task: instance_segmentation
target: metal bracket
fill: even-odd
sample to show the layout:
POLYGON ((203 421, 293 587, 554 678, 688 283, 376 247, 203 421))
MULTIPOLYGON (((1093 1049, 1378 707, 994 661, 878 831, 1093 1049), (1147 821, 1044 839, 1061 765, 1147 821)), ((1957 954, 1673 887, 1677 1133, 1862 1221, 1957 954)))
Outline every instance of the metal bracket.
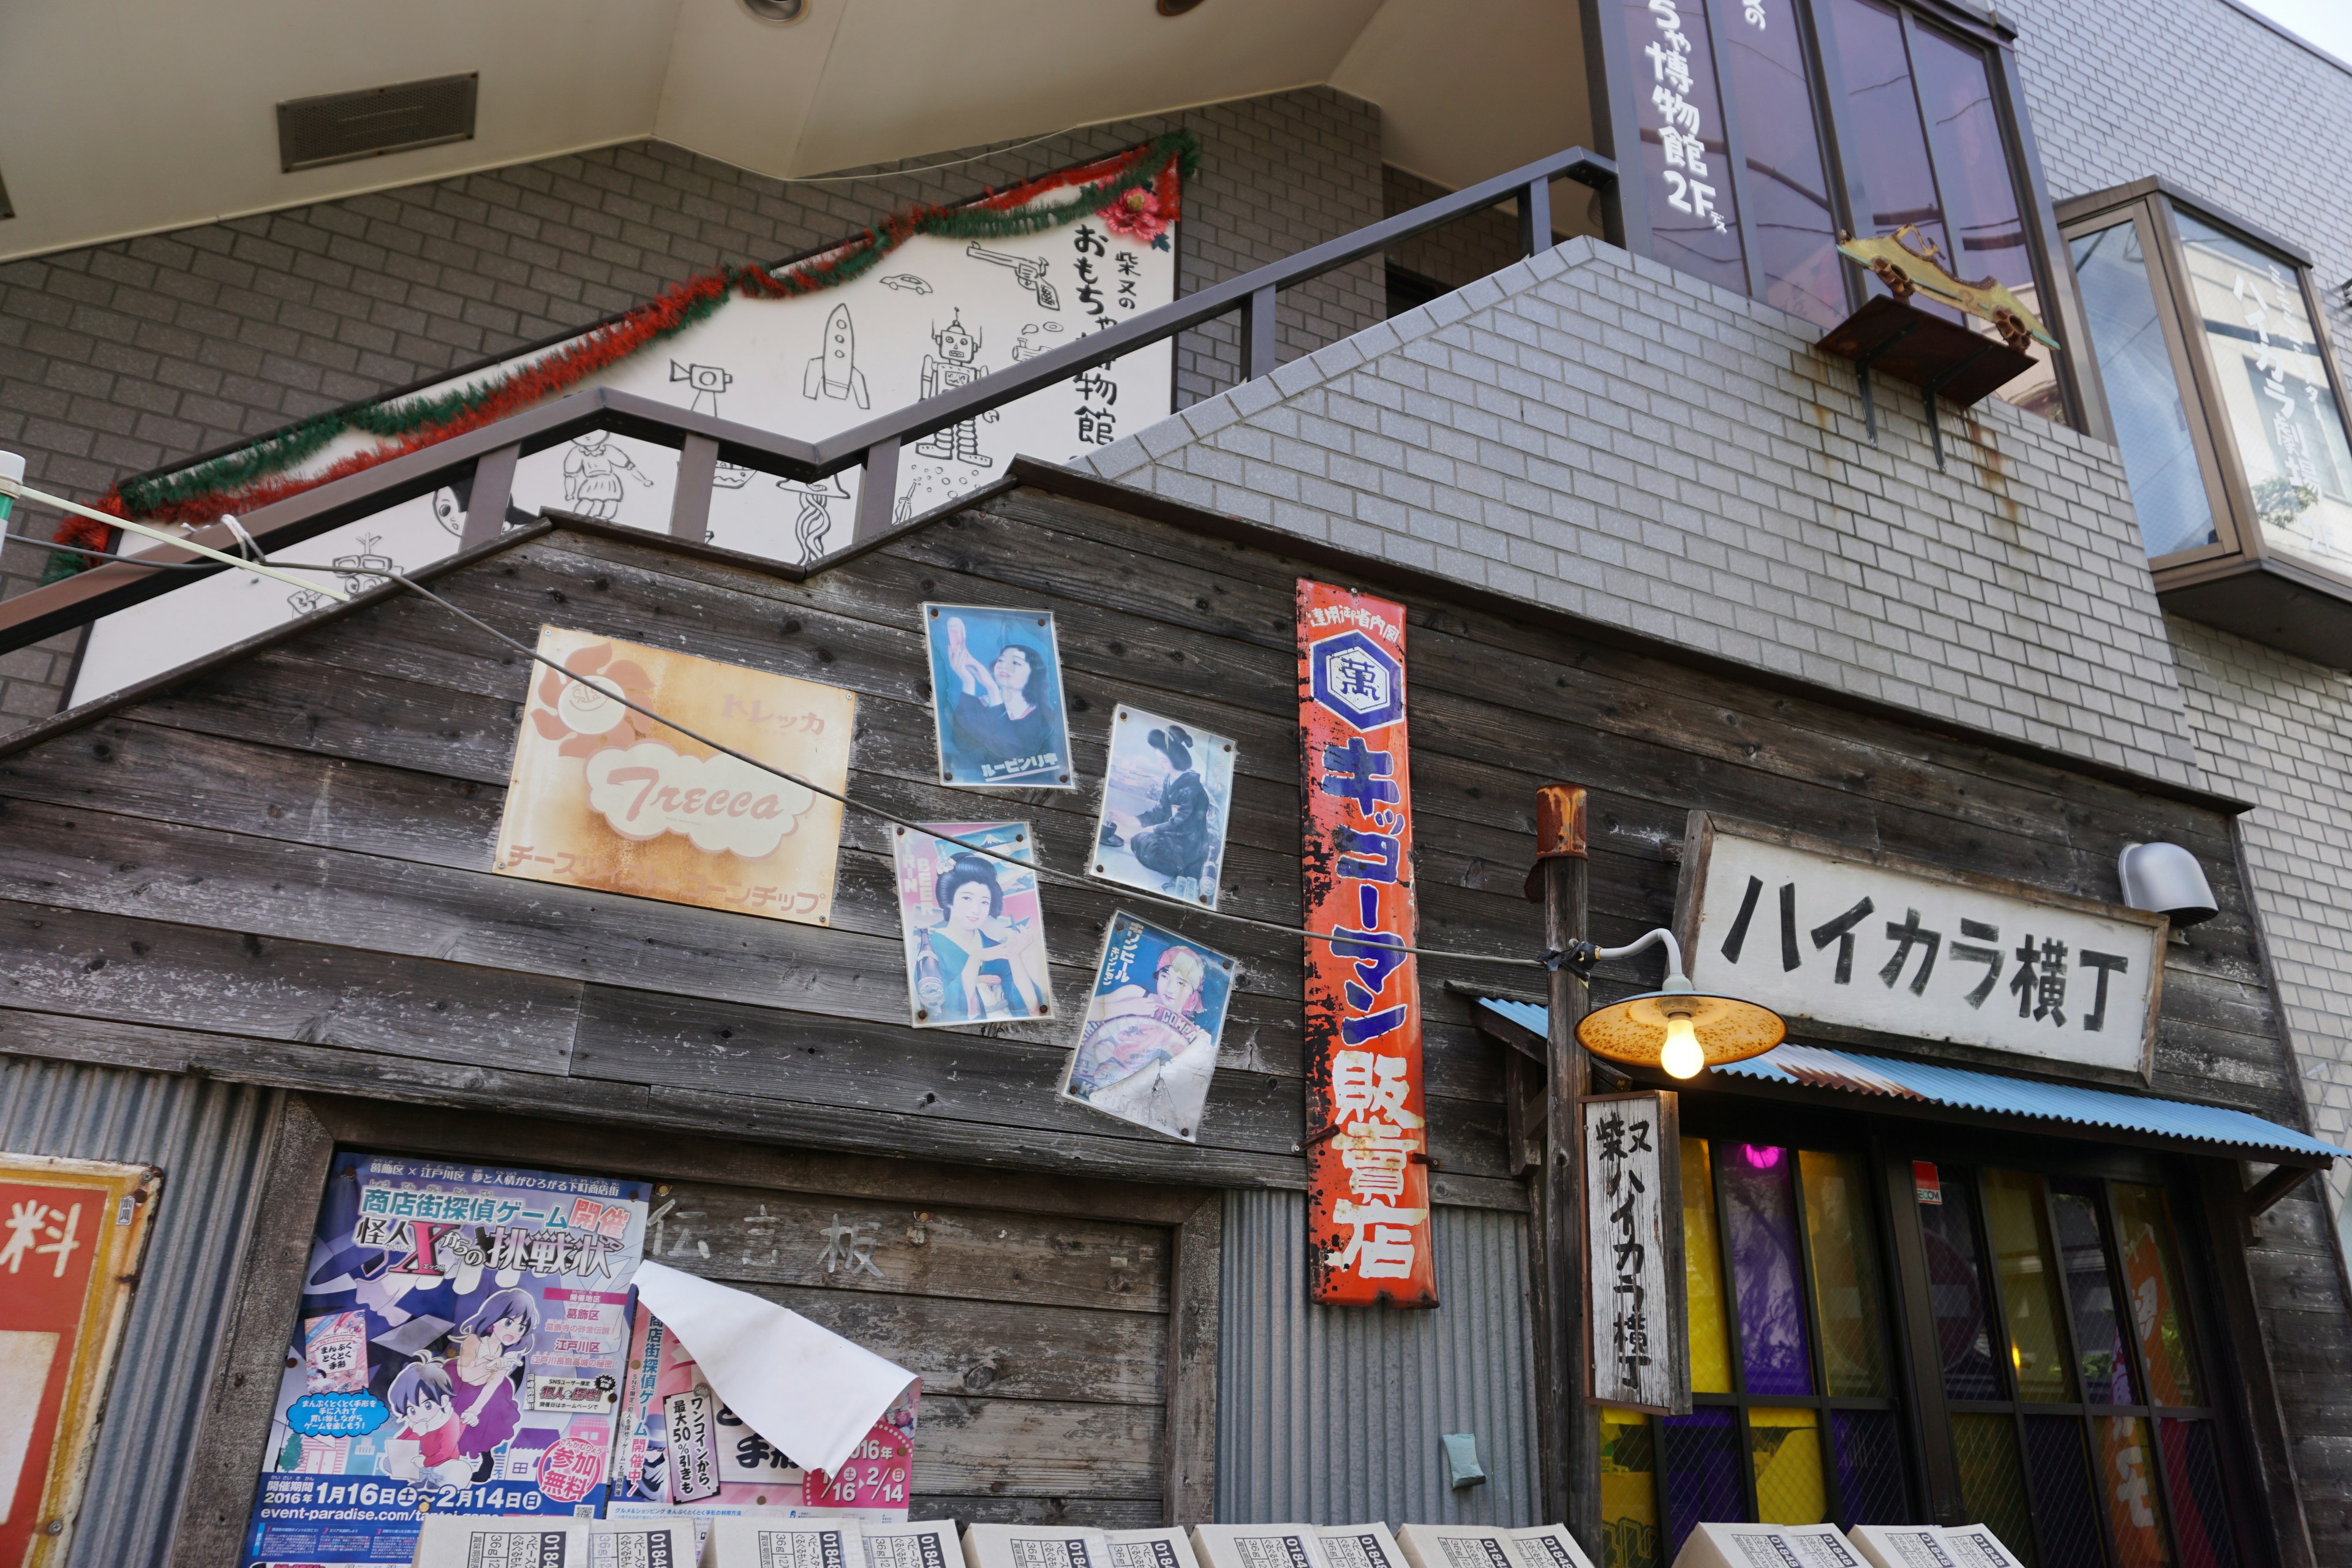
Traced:
POLYGON ((1856 360, 1858 388, 1864 405, 1867 438, 1874 447, 1879 445, 1870 368, 1878 360, 1916 329, 1917 321, 1913 320, 1856 360))
POLYGON ((1936 462, 1939 471, 1945 468, 1945 458, 1936 401, 1942 388, 1976 363, 1990 352, 1993 345, 1988 342, 1975 353, 1928 383, 1922 389, 1927 422, 1930 431, 1936 462))

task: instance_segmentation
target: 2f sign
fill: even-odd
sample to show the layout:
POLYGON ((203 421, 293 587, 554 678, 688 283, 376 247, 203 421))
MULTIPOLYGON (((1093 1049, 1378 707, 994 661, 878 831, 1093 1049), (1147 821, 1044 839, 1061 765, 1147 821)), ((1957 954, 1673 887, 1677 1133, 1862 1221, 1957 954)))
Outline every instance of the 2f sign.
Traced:
POLYGON ((1580 1100, 1586 1262, 1587 1390, 1591 1402, 1668 1415, 1686 1414, 1691 1406, 1686 1331, 1677 1096, 1660 1091, 1591 1098, 1580 1100))

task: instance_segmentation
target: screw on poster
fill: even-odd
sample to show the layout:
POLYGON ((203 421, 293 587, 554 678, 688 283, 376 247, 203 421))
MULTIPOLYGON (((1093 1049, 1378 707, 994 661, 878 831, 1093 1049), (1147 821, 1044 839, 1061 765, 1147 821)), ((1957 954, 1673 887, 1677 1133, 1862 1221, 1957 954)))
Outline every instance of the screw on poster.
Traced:
POLYGON ((424 1512, 595 1517, 604 1504, 627 1349, 627 1283, 641 1256, 648 1188, 639 1182, 346 1152, 335 1158, 318 1216, 247 1542, 247 1560, 327 1564, 407 1560, 424 1512))
POLYGON ((958 787, 1075 788, 1054 619, 1047 611, 927 604, 921 606, 930 667, 940 781, 958 787))
POLYGON ((1091 874, 1105 880, 1215 908, 1237 754, 1232 740, 1122 704, 1115 710, 1091 874))
POLYGON ((609 1516, 620 1518, 681 1510, 702 1522, 758 1510, 762 1517, 841 1517, 884 1523, 907 1520, 920 1384, 912 1382, 835 1472, 806 1471, 768 1442, 718 1399, 688 1351, 668 1326, 640 1304, 635 1309, 609 1516))
POLYGON ((1411 953, 1417 933, 1406 721, 1404 613, 1401 605, 1302 578, 1297 584, 1303 817, 1303 877, 1307 926, 1335 940, 1307 942, 1305 992, 1310 1280, 1314 1300, 1328 1304, 1434 1307, 1417 970, 1411 953))
POLYGON ((893 845, 913 1024, 924 1027, 1050 1017, 1053 1003, 1036 873, 961 846, 976 846, 1027 864, 1033 858, 1034 837, 1028 823, 930 823, 893 829, 893 845))
POLYGON ((1107 933, 1092 996, 1064 1083, 1063 1094, 1107 1114, 1186 1142, 1196 1142, 1201 1115, 1215 1068, 1218 1044, 1236 973, 1234 959, 1125 912, 1116 914, 1107 933))

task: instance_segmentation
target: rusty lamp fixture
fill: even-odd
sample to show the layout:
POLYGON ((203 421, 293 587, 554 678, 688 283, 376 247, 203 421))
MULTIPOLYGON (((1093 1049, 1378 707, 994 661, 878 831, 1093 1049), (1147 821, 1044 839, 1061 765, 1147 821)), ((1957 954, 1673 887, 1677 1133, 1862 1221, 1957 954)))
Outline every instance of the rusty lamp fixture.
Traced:
POLYGON ((1630 1065, 1658 1067, 1674 1079, 1690 1079, 1706 1067, 1742 1060, 1771 1050, 1785 1038, 1786 1024, 1776 1013, 1757 1004, 1698 991, 1685 975, 1679 944, 1672 933, 1661 927, 1620 948, 1600 948, 1588 942, 1573 942, 1559 958, 1580 979, 1587 980, 1594 963, 1633 956, 1656 942, 1664 944, 1668 973, 1659 991, 1638 994, 1589 1013, 1576 1026, 1579 1043, 1596 1055, 1630 1065))

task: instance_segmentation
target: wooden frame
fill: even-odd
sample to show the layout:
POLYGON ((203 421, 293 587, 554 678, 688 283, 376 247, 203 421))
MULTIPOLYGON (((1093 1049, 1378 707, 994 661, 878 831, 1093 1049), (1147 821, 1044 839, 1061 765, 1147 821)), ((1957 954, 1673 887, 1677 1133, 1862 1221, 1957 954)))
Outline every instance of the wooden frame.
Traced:
POLYGON ((979 1204, 1018 1212, 1164 1226, 1171 1232, 1162 1505, 1169 1523, 1212 1518, 1214 1504, 1223 1193, 1195 1188, 1138 1185, 697 1138, 626 1126, 593 1126, 523 1118, 451 1117, 425 1106, 288 1095, 278 1116, 244 1252, 228 1331, 215 1359, 170 1560, 173 1568, 209 1568, 238 1559, 254 1493, 326 1173, 338 1147, 362 1147, 530 1165, 623 1172, 632 1176, 964 1205, 979 1204))
POLYGON ((2264 537, 2210 352, 2191 330, 2200 314, 2187 273, 2176 211, 2182 210, 2294 268, 2304 306, 2317 329, 2317 352, 2340 414, 2352 414, 2324 306, 2313 281, 2314 258, 2307 250, 2162 178, 2149 178, 2070 200, 2058 210, 2066 243, 2131 221, 2137 227, 2218 537, 2214 542, 2149 558, 2158 596, 2170 609, 2336 668, 2352 668, 2352 573, 2273 545, 2264 537))

